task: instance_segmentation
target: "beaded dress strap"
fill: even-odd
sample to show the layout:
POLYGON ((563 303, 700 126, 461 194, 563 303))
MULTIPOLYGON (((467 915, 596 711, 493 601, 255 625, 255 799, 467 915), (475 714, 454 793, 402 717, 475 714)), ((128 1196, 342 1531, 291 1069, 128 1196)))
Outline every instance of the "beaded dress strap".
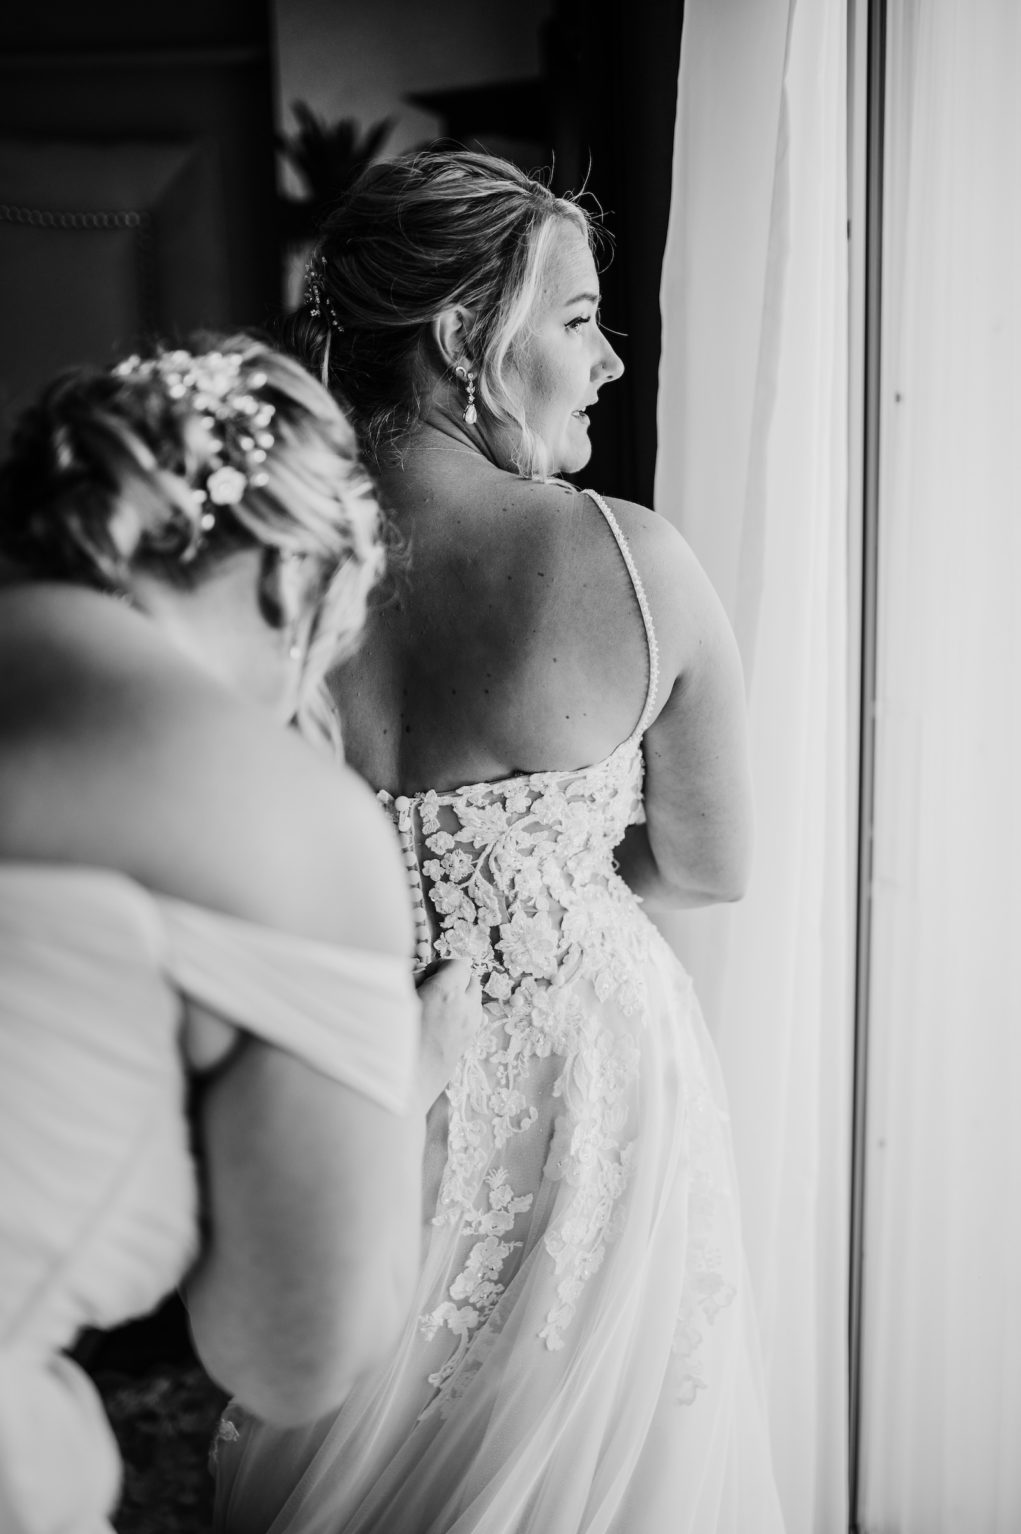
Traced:
POLYGON ((600 495, 591 489, 585 489, 582 493, 588 496, 597 506, 603 515, 615 539, 630 577, 644 624, 648 650, 649 674, 645 704, 638 722, 629 739, 633 740, 641 736, 653 720, 660 673, 659 649, 652 618, 651 609, 642 581, 626 538, 613 512, 600 495))

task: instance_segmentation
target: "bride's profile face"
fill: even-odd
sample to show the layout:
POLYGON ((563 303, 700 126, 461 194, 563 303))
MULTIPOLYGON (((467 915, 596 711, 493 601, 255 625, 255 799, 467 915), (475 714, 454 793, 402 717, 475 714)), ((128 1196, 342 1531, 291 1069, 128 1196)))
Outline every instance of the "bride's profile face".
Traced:
POLYGON ((513 351, 508 373, 527 423, 547 448, 550 472, 571 473, 583 468, 591 455, 588 408, 595 404, 601 385, 620 377, 624 366, 598 325, 600 286, 594 260, 585 237, 573 224, 559 220, 528 326, 513 351))

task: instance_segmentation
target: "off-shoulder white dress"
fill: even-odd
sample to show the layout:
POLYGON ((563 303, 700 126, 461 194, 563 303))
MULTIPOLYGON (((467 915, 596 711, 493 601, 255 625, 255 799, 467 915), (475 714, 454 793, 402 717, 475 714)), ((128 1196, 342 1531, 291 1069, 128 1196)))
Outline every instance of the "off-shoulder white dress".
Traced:
POLYGON ((181 998, 190 998, 398 1113, 410 1098, 417 1048, 417 1010, 408 967, 400 959, 309 942, 168 898, 155 897, 119 873, 100 869, 0 863, 0 1529, 5 1534, 102 1534, 120 1487, 118 1455, 99 1400, 88 1378, 63 1353, 83 1327, 106 1327, 147 1311, 182 1277, 197 1249, 197 1193, 184 1104, 186 1077, 180 1048, 181 998))
POLYGON ((628 825, 643 819, 643 733, 656 712, 657 649, 649 605, 624 536, 609 508, 595 497, 617 542, 646 625, 649 667, 645 706, 632 734, 601 762, 573 771, 546 771, 387 801, 438 934, 437 952, 469 957, 483 981, 485 1020, 448 1088, 448 1120, 432 1115, 426 1164, 440 1169, 431 1191, 428 1247, 412 1314, 389 1363, 355 1391, 337 1415, 305 1430, 278 1432, 234 1409, 219 1449, 218 1527, 230 1534, 779 1534, 782 1529, 760 1386, 753 1308, 747 1289, 726 1103, 714 1052, 689 978, 616 871, 613 852, 628 825))

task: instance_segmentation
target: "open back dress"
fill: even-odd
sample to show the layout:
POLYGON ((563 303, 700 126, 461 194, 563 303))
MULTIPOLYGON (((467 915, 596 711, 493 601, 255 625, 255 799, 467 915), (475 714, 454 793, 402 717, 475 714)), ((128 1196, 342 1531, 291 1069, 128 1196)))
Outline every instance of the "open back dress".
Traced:
POLYGON ((782 1534, 760 1388, 754 1324, 746 1282, 727 1112, 716 1059, 688 975, 615 869, 614 850, 629 825, 643 819, 643 733, 655 715, 659 668, 651 612, 626 540, 609 507, 594 496, 618 545, 645 623, 649 672, 645 705, 632 733, 600 763, 394 798, 382 793, 398 829, 416 898, 438 954, 467 957, 483 981, 484 1018, 447 1091, 445 1110, 432 1113, 426 1162, 428 1236, 415 1305, 389 1363, 360 1383, 339 1413, 306 1429, 280 1432, 229 1408, 218 1447, 217 1528, 227 1534, 782 1534))

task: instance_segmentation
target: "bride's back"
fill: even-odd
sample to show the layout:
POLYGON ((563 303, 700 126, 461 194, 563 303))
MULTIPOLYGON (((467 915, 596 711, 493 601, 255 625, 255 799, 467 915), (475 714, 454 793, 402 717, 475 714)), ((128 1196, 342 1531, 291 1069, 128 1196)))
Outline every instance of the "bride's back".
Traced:
POLYGON ((648 647, 634 589, 611 529, 595 502, 567 485, 519 480, 473 455, 427 443, 385 478, 383 488, 407 552, 395 564, 387 601, 372 615, 360 653, 337 674, 334 690, 343 722, 346 758, 374 786, 396 794, 498 779, 518 773, 583 766, 607 756, 632 731, 642 711, 648 683, 648 647))

